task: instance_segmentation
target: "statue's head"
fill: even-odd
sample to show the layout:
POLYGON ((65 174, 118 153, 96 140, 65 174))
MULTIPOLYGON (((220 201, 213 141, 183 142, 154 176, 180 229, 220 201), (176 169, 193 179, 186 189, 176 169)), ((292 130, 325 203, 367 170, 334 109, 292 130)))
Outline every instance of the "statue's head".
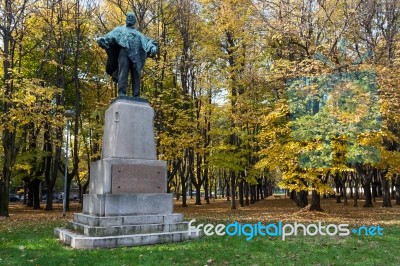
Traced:
POLYGON ((126 22, 127 26, 134 26, 136 22, 135 14, 132 12, 128 12, 126 16, 126 22))

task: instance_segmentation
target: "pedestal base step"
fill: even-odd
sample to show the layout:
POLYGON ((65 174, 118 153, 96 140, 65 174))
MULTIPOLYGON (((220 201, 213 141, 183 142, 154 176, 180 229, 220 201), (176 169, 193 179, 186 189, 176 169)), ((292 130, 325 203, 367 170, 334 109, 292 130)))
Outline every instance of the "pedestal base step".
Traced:
POLYGON ((183 215, 178 213, 166 214, 145 215, 117 216, 102 216, 104 217, 99 216, 91 215, 80 213, 75 213, 73 220, 78 223, 95 227, 96 226, 104 227, 109 226, 135 225, 148 224, 168 224, 182 222, 183 220, 183 215))
POLYGON ((60 241, 74 248, 82 249, 105 248, 111 248, 133 246, 149 245, 161 243, 174 242, 178 242, 200 238, 196 231, 192 231, 190 235, 188 231, 163 232, 159 233, 140 234, 116 236, 96 237, 90 237, 73 232, 67 229, 57 228, 54 230, 56 237, 60 238, 60 241))
POLYGON ((176 242, 199 238, 201 233, 192 228, 189 235, 188 222, 183 222, 183 214, 164 214, 142 215, 116 216, 97 216, 80 213, 76 213, 72 222, 69 223, 68 228, 56 228, 54 232, 61 242, 74 248, 90 249, 93 248, 110 248, 126 246, 135 246, 171 242, 176 242))
POLYGON ((106 236, 130 235, 135 234, 159 233, 166 232, 183 231, 188 230, 188 222, 184 222, 168 224, 152 224, 130 225, 115 226, 99 227, 94 227, 75 222, 69 222, 68 228, 83 235, 95 237, 106 236))

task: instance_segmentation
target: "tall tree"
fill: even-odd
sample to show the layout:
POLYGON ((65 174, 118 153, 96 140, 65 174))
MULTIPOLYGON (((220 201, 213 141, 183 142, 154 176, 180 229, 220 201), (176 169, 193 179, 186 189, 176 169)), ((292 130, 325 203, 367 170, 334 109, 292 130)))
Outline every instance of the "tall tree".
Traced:
POLYGON ((2 143, 4 154, 2 169, 2 175, 0 181, 0 216, 9 216, 8 206, 9 200, 9 188, 12 172, 21 143, 18 139, 18 125, 16 120, 12 118, 12 113, 16 103, 13 100, 15 91, 14 88, 14 76, 16 64, 16 50, 18 46, 17 41, 23 38, 19 35, 25 32, 19 30, 25 22, 26 17, 28 13, 27 8, 28 0, 18 1, 5 0, 2 4, 0 9, 2 14, 0 21, 0 29, 3 47, 1 50, 2 54, 2 78, 1 82, 2 88, 2 99, 1 104, 2 122, 3 126, 2 131, 2 143))

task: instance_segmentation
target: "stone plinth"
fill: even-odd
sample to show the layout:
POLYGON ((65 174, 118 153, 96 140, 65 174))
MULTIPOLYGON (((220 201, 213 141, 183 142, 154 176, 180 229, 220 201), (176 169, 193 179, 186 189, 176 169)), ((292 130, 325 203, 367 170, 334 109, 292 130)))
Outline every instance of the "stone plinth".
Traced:
POLYGON ((171 214, 173 211, 173 195, 165 193, 128 193, 126 194, 85 194, 83 200, 83 213, 98 216, 111 216, 147 214, 171 214))
POLYGON ((103 144, 102 159, 91 163, 89 190, 89 195, 84 196, 84 213, 103 216, 116 215, 168 213, 172 213, 172 196, 167 194, 167 180, 166 161, 156 160, 153 124, 154 110, 146 103, 121 99, 113 102, 106 112, 103 144), (163 194, 151 194, 147 193, 165 193, 163 194), (167 209, 166 204, 171 205, 167 209))
POLYGON ((105 113, 105 122, 103 139, 102 156, 103 159, 108 158, 142 159, 152 160, 156 160, 156 152, 153 125, 153 120, 154 112, 148 103, 144 103, 135 101, 123 100, 117 100, 112 103, 105 113))
POLYGON ((173 195, 167 193, 167 178, 166 161, 156 160, 156 154, 153 125, 153 118, 154 112, 148 103, 129 100, 128 96, 113 102, 105 113, 105 121, 102 156, 101 160, 91 163, 89 193, 83 196, 83 213, 74 214, 74 220, 69 223, 68 228, 55 228, 55 234, 62 242, 75 248, 110 248, 124 246, 132 246, 181 241, 198 238, 198 232, 188 230, 188 223, 183 221, 182 215, 173 213, 173 195))
POLYGON ((89 192, 93 194, 120 193, 166 193, 167 188, 166 169, 166 162, 158 160, 123 159, 121 158, 107 158, 92 163, 90 173, 91 178, 89 186, 89 192))

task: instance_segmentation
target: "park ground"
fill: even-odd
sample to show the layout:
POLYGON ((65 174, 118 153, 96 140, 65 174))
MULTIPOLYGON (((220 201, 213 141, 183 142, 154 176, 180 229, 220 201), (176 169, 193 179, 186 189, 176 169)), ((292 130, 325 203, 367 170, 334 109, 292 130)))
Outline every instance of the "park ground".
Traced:
MULTIPOLYGON (((196 219, 196 223, 227 224, 236 221, 241 223, 274 222, 282 221, 288 223, 298 222, 307 223, 323 222, 336 224, 347 223, 351 226, 372 225, 380 225, 384 230, 384 236, 358 236, 352 235, 347 237, 293 236, 284 241, 276 237, 255 237, 247 242, 245 237, 215 236, 203 237, 199 240, 180 243, 102 250, 75 250, 62 245, 53 237, 53 229, 66 224, 72 217, 73 212, 80 212, 80 206, 76 203, 72 204, 71 211, 66 218, 62 218, 62 204, 55 204, 55 211, 32 210, 19 203, 10 204, 10 218, 0 218, 0 265, 400 265, 400 256, 397 255, 400 242, 400 205, 389 208, 382 208, 379 198, 372 208, 353 207, 350 200, 348 206, 336 203, 335 199, 324 199, 321 205, 325 212, 318 213, 297 208, 289 198, 271 198, 231 211, 227 199, 212 199, 210 203, 197 206, 190 199, 186 208, 180 207, 180 202, 175 203, 175 212, 184 214, 186 220, 196 219)), ((359 200, 359 207, 364 203, 359 200)))

